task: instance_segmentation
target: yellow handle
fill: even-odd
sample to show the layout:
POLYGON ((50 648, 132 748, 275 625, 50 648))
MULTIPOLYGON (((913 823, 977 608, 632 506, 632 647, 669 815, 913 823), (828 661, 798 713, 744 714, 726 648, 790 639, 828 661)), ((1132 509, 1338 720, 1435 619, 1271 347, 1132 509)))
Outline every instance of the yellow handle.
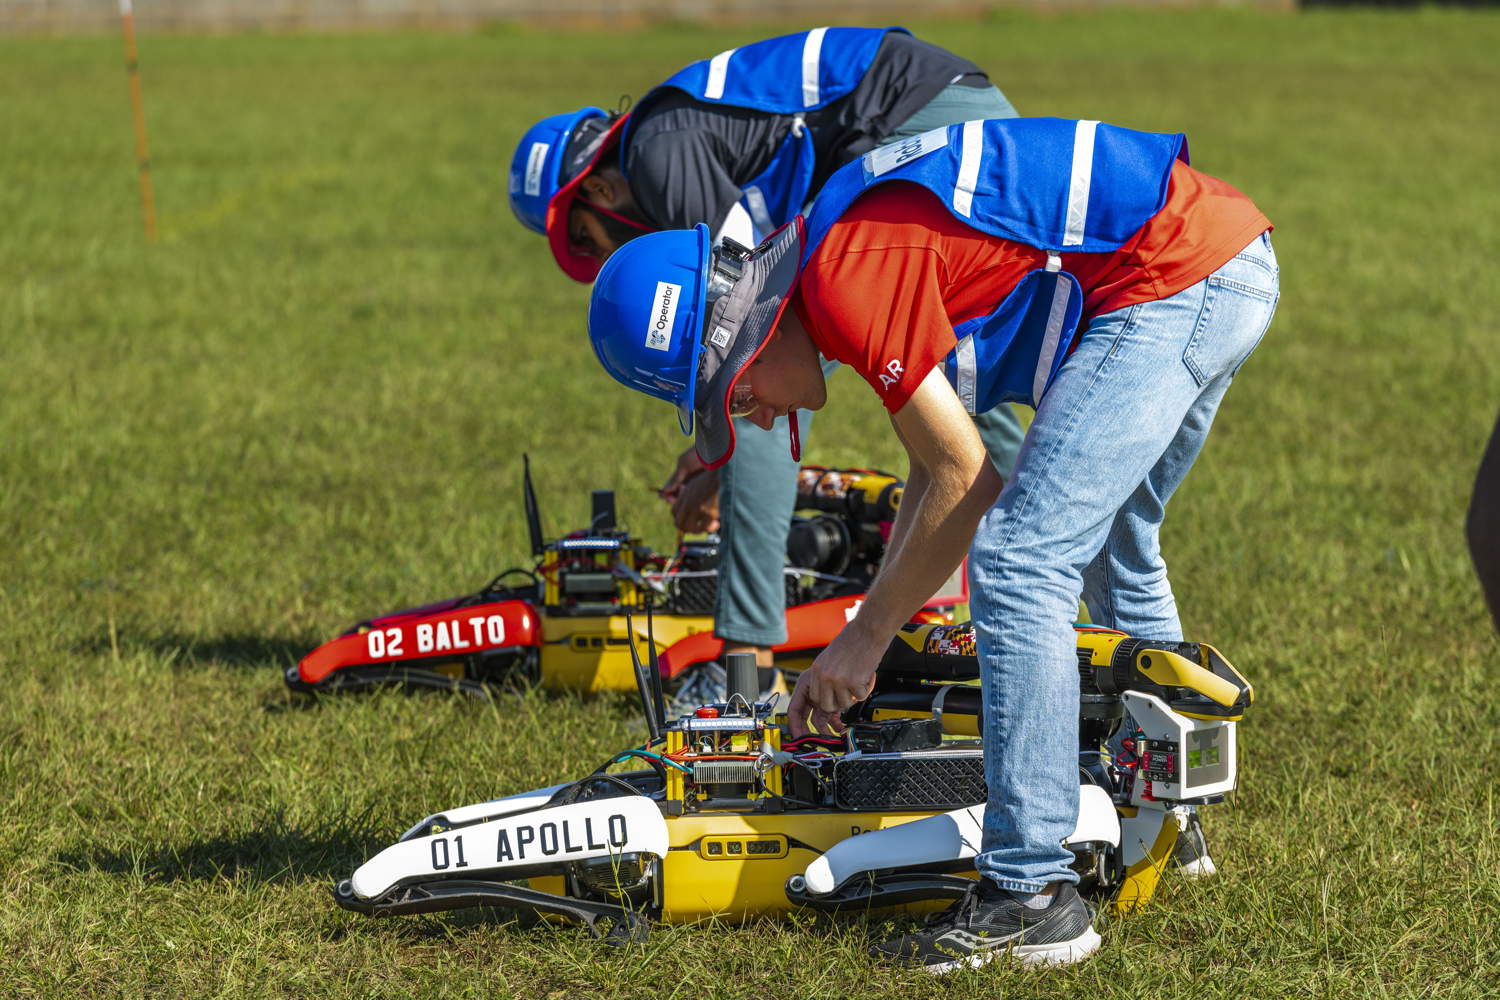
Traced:
POLYGON ((1137 668, 1139 672, 1157 684, 1188 688, 1227 708, 1233 706, 1241 693, 1239 686, 1216 675, 1201 665, 1178 654, 1158 649, 1144 649, 1137 654, 1137 668))

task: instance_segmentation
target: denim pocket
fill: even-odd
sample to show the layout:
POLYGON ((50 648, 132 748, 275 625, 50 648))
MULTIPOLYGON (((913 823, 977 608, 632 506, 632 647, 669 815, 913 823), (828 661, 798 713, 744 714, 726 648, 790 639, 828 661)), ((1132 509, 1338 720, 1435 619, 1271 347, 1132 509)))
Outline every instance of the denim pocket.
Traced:
POLYGON ((1236 263, 1242 262, 1256 268, 1261 272, 1260 279, 1262 283, 1267 279, 1274 283, 1279 279, 1279 267, 1269 240, 1269 233, 1265 233, 1250 244, 1246 249, 1235 255, 1233 259, 1236 263))
POLYGON ((1259 260, 1236 257, 1207 279, 1204 301, 1192 336, 1183 353, 1184 363, 1200 387, 1224 374, 1233 375, 1258 344, 1267 329, 1279 298, 1277 274, 1259 260))

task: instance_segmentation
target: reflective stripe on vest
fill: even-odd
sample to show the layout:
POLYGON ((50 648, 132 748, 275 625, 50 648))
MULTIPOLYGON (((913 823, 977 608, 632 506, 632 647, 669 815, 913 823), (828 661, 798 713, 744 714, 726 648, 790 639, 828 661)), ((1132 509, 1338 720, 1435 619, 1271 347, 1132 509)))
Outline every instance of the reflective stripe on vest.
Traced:
MULTIPOLYGON (((852 93, 869 69, 887 33, 909 33, 903 28, 822 27, 730 49, 684 68, 644 96, 631 116, 636 121, 649 114, 652 101, 672 88, 698 100, 771 114, 800 116, 852 93)), ((741 203, 755 222, 758 236, 764 237, 800 213, 807 200, 816 166, 811 133, 799 117, 761 174, 743 184, 741 203)), ((628 121, 621 135, 621 149, 627 148, 633 124, 628 121)), ((699 220, 717 228, 724 220, 699 220)))
POLYGON ((952 198, 953 211, 965 219, 971 218, 973 197, 983 155, 983 135, 982 122, 972 121, 962 124, 962 152, 952 198))
POLYGON ((1082 291, 1076 278, 1061 269, 1060 252, 1112 253, 1126 243, 1165 203, 1173 162, 1187 158, 1185 138, 1179 134, 1141 133, 1091 121, 1052 119, 969 121, 875 149, 837 171, 822 190, 807 222, 805 263, 838 218, 869 188, 894 180, 918 183, 932 191, 959 221, 988 234, 1046 250, 1047 265, 1030 272, 1012 288, 996 290, 997 308, 955 327, 957 345, 945 362, 945 371, 968 411, 978 413, 1005 401, 1039 402, 1067 354, 1081 315, 1082 291))
POLYGON ((824 38, 828 29, 821 26, 808 32, 803 44, 802 57, 802 105, 804 109, 816 107, 821 103, 820 74, 820 53, 824 38))
POLYGON ((684 67, 644 96, 637 107, 644 108, 662 89, 673 88, 700 100, 769 113, 788 114, 819 108, 850 93, 863 78, 886 35, 893 31, 908 33, 904 28, 819 27, 809 31, 781 36, 730 49, 684 67))
POLYGON ((1083 120, 1076 122, 1063 246, 1076 246, 1083 240, 1092 175, 1092 165, 1098 121, 1083 120))
POLYGON ((738 49, 731 49, 720 53, 709 60, 707 83, 701 96, 705 99, 717 101, 723 99, 729 60, 738 49))
POLYGON ((1070 295, 1069 283, 1076 286, 1076 280, 1070 275, 1063 279, 1060 274, 1061 261, 1057 254, 1049 253, 1045 273, 1059 274, 1059 279, 1055 282, 1042 342, 1032 380, 1032 399, 1037 401, 1041 399, 1051 375, 1053 364, 1059 349, 1063 325, 1065 321, 1070 295))

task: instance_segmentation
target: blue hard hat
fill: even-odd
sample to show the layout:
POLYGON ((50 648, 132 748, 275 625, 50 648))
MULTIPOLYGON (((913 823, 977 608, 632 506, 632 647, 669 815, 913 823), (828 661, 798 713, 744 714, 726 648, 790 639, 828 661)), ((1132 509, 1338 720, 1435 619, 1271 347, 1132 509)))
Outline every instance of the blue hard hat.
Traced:
POLYGON ((692 432, 699 357, 703 349, 701 333, 706 293, 711 240, 707 225, 700 224, 691 230, 673 230, 644 235, 620 247, 604 264, 595 283, 588 315, 588 328, 595 353, 605 370, 621 384, 677 405, 684 434, 692 432))
POLYGON ((770 340, 800 271, 803 228, 800 217, 771 236, 753 252, 727 244, 711 254, 712 242, 707 226, 646 234, 619 247, 604 265, 594 286, 588 317, 589 335, 597 357, 608 373, 623 385, 675 404, 684 434, 696 433, 697 454, 709 469, 724 464, 735 449, 735 436, 728 406, 735 382, 770 340), (716 297, 708 303, 710 280, 716 297))
POLYGON ((521 223, 535 232, 545 234, 548 203, 573 176, 563 177, 566 155, 576 128, 580 123, 595 118, 608 117, 605 111, 596 107, 586 107, 577 111, 548 117, 535 124, 523 135, 512 158, 509 174, 509 200, 513 212, 521 223))

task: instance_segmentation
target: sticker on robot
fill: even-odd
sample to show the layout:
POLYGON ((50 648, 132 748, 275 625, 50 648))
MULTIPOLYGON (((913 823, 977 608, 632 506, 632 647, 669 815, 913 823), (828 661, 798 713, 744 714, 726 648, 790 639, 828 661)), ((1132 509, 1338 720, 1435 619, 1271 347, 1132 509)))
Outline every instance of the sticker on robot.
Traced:
POLYGON ((929 634, 925 646, 925 653, 951 656, 976 656, 975 637, 972 628, 961 625, 935 627, 929 634))
MULTIPOLYGON (((420 654, 453 650, 463 650, 499 646, 505 641, 505 619, 499 615, 469 617, 465 620, 442 621, 417 624, 414 629, 415 651, 420 654)), ((381 629, 373 629, 365 634, 367 653, 372 659, 399 658, 407 653, 407 637, 399 626, 381 629)))
POLYGON ((664 352, 669 350, 672 340, 678 301, 682 290, 682 285, 658 281, 644 344, 647 348, 664 352))
MULTIPOLYGON (((551 856, 560 853, 598 852, 612 848, 621 848, 628 843, 627 817, 621 813, 612 813, 600 828, 594 828, 592 817, 584 817, 580 829, 575 828, 572 821, 544 822, 538 825, 519 825, 512 832, 503 827, 499 829, 497 838, 496 863, 503 863, 528 859, 528 848, 534 844, 543 856, 551 856)), ((537 857, 534 850, 530 857, 537 857)))

